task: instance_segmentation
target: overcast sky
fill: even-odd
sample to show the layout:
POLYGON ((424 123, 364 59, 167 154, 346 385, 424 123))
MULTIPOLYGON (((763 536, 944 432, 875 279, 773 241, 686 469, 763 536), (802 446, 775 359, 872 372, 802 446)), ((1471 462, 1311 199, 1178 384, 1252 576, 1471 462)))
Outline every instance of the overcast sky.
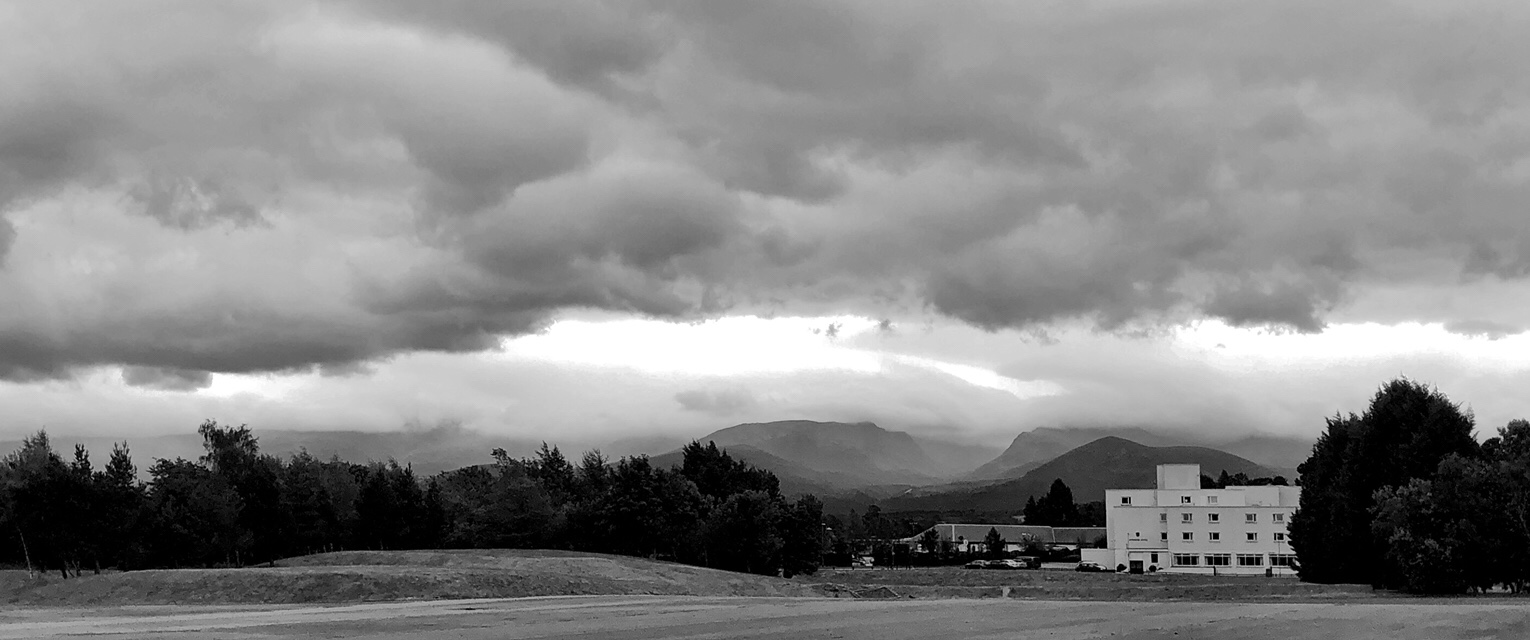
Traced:
POLYGON ((1314 435, 1335 411, 1359 411, 1380 383, 1402 374, 1431 383, 1475 411, 1481 432, 1530 414, 1530 10, 1524 2, 847 2, 519 0, 515 2, 16 2, 0 2, 0 433, 133 434, 189 432, 205 417, 270 429, 389 429, 454 421, 489 432, 572 441, 699 433, 745 421, 797 418, 876 421, 890 427, 1000 445, 1021 430, 1044 425, 1136 425, 1218 434, 1314 435))

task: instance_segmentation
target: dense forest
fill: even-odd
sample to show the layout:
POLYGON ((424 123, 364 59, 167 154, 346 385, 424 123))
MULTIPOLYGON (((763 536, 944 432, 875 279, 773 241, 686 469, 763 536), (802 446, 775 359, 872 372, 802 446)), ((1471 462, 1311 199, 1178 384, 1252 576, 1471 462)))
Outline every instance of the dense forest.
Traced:
POLYGON ((262 453, 250 429, 205 422, 199 429, 206 453, 199 460, 156 460, 141 483, 126 443, 115 448, 99 470, 83 447, 76 446, 69 460, 54 450, 45 432, 33 435, 0 466, 0 562, 76 575, 83 570, 251 565, 309 553, 346 549, 495 548, 557 548, 641 556, 766 575, 811 573, 819 566, 824 540, 821 506, 812 495, 789 501, 781 495, 775 475, 735 460, 715 446, 692 443, 684 448, 683 463, 672 469, 654 468, 644 456, 610 462, 592 450, 576 464, 546 445, 531 459, 515 459, 496 449, 493 464, 463 468, 422 479, 397 462, 358 464, 297 453, 286 460, 262 453))
POLYGON ((1337 415, 1329 420, 1310 457, 1299 469, 1303 490, 1299 507, 1290 525, 1291 544, 1298 556, 1303 580, 1328 583, 1363 583, 1420 593, 1461 593, 1503 586, 1517 593, 1530 586, 1530 422, 1515 420, 1498 430, 1498 435, 1479 445, 1473 434, 1474 417, 1438 391, 1411 380, 1397 379, 1380 388, 1363 414, 1337 415))

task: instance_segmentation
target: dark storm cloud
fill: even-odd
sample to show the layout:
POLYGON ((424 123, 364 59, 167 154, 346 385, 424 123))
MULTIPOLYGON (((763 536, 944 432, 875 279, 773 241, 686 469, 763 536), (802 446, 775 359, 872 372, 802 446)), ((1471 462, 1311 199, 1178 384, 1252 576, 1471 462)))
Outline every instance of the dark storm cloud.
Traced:
POLYGON ((192 391, 207 387, 212 383, 212 377, 210 373, 203 371, 192 371, 180 369, 168 369, 151 367, 129 366, 123 368, 122 377, 124 383, 131 386, 171 391, 192 391))
POLYGON ((1526 331, 1524 327, 1483 320, 1464 320, 1445 323, 1444 327, 1446 331, 1464 336, 1486 338, 1490 340, 1499 340, 1506 337, 1518 335, 1526 331))
POLYGON ((426 4, 407 0, 365 3, 360 6, 386 16, 485 39, 515 53, 559 81, 588 88, 610 90, 614 76, 640 72, 651 66, 673 45, 673 34, 662 33, 663 24, 643 9, 645 4, 596 0, 527 0, 513 3, 479 2, 472 0, 448 0, 426 4))
POLYGON ((721 416, 728 416, 753 407, 757 402, 753 395, 746 389, 726 389, 714 390, 694 389, 680 392, 675 395, 675 400, 684 410, 721 416))
POLYGON ((1277 325, 1290 327, 1305 332, 1317 332, 1322 330, 1321 315, 1308 291, 1281 285, 1270 286, 1241 285, 1220 290, 1205 304, 1205 312, 1211 316, 1223 319, 1231 326, 1240 327, 1277 325))
POLYGON ((1320 331, 1331 311, 1377 287, 1404 288, 1425 278, 1413 265, 1435 264, 1447 279, 1521 281, 1530 274, 1530 241, 1522 206, 1530 196, 1530 83, 1530 28, 1519 5, 1468 8, 1402 3, 1081 2, 1066 5, 848 2, 297 2, 203 3, 167 1, 154 7, 58 3, 11 4, 0 29, 0 260, 0 377, 30 380, 106 363, 187 372, 334 370, 414 350, 475 351, 541 327, 559 310, 590 307, 672 319, 758 308, 895 313, 924 307, 986 329, 1034 329, 1076 320, 1119 332, 1213 316, 1234 325, 1320 331))

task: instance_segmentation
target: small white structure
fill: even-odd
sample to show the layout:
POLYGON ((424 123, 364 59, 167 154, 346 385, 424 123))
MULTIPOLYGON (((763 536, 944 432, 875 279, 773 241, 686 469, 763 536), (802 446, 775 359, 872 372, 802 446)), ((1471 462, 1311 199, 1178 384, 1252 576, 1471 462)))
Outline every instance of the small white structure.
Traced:
POLYGON ((924 532, 898 541, 915 546, 915 552, 923 552, 918 546, 926 532, 934 530, 942 542, 951 544, 951 549, 958 552, 974 552, 986 550, 985 540, 989 530, 996 530, 1006 542, 1006 552, 1022 552, 1028 543, 1034 541, 1046 547, 1076 549, 1093 544, 1100 537, 1105 535, 1106 529, 1095 527, 1056 527, 1035 525, 970 524, 950 523, 939 523, 924 532))
POLYGON ((1219 489, 1201 489, 1199 464, 1168 464, 1158 466, 1156 489, 1106 490, 1107 549, 1083 549, 1083 560, 1134 571, 1164 571, 1180 573, 1259 574, 1294 575, 1295 556, 1289 544, 1287 527, 1299 501, 1300 488, 1291 486, 1242 486, 1219 489))

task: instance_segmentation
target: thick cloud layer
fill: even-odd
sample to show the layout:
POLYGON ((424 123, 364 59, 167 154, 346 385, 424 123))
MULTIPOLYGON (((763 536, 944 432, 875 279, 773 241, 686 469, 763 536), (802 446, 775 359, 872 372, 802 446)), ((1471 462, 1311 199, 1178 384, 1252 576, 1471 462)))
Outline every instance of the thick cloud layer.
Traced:
MULTIPOLYGON (((1530 310, 1491 295, 1438 304, 1441 289, 1526 293, 1530 266, 1530 70, 1530 17, 1521 5, 1292 2, 1248 5, 1217 2, 961 3, 911 7, 882 2, 220 2, 164 1, 155 6, 57 1, 0 3, 0 379, 59 378, 93 365, 128 365, 127 383, 169 389, 206 385, 205 373, 336 369, 412 351, 475 351, 540 327, 558 310, 593 308, 683 320, 740 310, 893 315, 927 309, 985 329, 1038 329, 1074 322, 1128 334, 1209 316, 1232 324, 1320 331, 1330 319, 1447 322, 1459 333, 1506 336, 1530 324, 1530 310)), ((680 401, 702 412, 730 404, 710 391, 680 401)))

